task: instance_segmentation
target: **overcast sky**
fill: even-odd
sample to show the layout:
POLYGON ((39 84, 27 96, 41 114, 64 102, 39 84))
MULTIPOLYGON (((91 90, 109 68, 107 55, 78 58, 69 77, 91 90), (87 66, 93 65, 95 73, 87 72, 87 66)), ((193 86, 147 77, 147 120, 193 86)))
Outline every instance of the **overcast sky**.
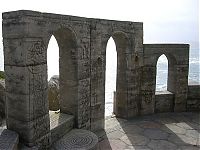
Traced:
MULTIPOLYGON (((32 10, 44 12, 62 14, 85 17, 92 18, 97 18, 117 20, 130 21, 139 21, 144 23, 144 43, 187 43, 191 44, 191 49, 199 49, 199 0, 97 0, 56 0, 5 0, 0 2, 0 13, 10 11, 18 10, 23 9, 28 10, 32 10)), ((0 44, 0 69, 1 71, 2 57, 2 41, 0 44)), ((0 23, 0 37, 2 37, 2 27, 0 23)), ((2 20, 2 16, 0 16, 0 20, 2 20)))

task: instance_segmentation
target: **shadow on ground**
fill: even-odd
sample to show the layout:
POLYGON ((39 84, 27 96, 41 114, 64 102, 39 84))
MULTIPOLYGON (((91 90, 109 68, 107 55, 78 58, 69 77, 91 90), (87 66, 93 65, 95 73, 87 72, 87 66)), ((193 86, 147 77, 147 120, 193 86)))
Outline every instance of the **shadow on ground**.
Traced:
POLYGON ((136 118, 129 120, 120 119, 116 118, 110 118, 105 121, 105 130, 97 133, 99 137, 99 150, 122 150, 126 149, 139 150, 200 150, 200 117, 199 112, 184 112, 182 113, 166 113, 150 115, 136 118))

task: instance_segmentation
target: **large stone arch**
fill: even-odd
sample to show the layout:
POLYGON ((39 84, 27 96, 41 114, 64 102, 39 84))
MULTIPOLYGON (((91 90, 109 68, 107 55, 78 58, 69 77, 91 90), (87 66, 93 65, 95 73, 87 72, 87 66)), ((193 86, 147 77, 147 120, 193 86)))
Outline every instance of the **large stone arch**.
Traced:
POLYGON ((127 36, 124 32, 120 31, 116 31, 107 37, 109 38, 105 39, 106 41, 107 42, 101 42, 103 43, 103 48, 105 51, 105 57, 106 55, 106 48, 108 41, 111 38, 109 37, 113 37, 114 40, 116 45, 117 57, 117 69, 116 86, 116 106, 115 115, 118 117, 126 118, 127 116, 127 107, 128 102, 127 91, 127 76, 126 72, 128 65, 127 56, 126 56, 130 50, 130 42, 127 36), (107 44, 104 45, 104 43, 105 43, 107 44))
POLYGON ((61 90, 63 91, 61 95, 62 102, 61 111, 63 113, 69 113, 75 115, 75 127, 80 128, 90 128, 90 64, 89 66, 90 58, 90 46, 89 24, 82 20, 76 21, 79 17, 74 17, 75 20, 71 20, 71 16, 68 16, 43 14, 39 12, 25 11, 18 11, 18 13, 14 12, 7 16, 7 13, 4 14, 3 28, 5 64, 7 95, 6 93, 7 105, 7 128, 16 131, 19 135, 21 142, 29 146, 38 145, 43 148, 49 147, 51 144, 50 122, 47 95, 47 49, 48 43, 52 35, 56 37, 60 50, 60 74, 62 82, 61 90), (12 25, 12 18, 19 17, 22 18, 12 25))

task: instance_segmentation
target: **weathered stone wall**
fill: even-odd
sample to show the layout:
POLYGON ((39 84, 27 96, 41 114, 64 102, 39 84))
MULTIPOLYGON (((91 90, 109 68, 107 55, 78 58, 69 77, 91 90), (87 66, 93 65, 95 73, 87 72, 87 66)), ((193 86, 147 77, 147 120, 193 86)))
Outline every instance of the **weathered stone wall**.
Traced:
POLYGON ((186 111, 187 92, 188 88, 188 79, 189 57, 189 45, 187 44, 144 44, 144 65, 142 74, 143 76, 141 89, 142 95, 142 99, 141 114, 146 114, 153 113, 154 111, 155 96, 156 74, 156 66, 158 58, 163 54, 168 58, 168 75, 167 90, 174 94, 174 111, 186 111))
POLYGON ((113 37, 116 45, 117 57, 117 72, 116 95, 116 116, 125 118, 132 117, 137 115, 137 104, 136 97, 139 93, 138 88, 134 88, 139 84, 139 80, 137 80, 139 76, 138 70, 139 66, 139 62, 142 62, 142 59, 138 60, 137 65, 134 60, 136 53, 141 59, 143 52, 142 46, 143 40, 143 28, 142 23, 136 23, 115 21, 101 20, 92 20, 91 29, 91 129, 96 130, 104 127, 104 121, 105 99, 105 83, 106 49, 107 43, 110 37, 113 37))
MULTIPOLYGON (((49 125, 49 106, 47 98, 47 91, 48 87, 47 76, 47 49, 49 41, 52 35, 56 38, 59 47, 60 95, 60 112, 75 115, 75 128, 83 128, 95 131, 104 128, 105 94, 105 78, 106 56, 106 48, 109 38, 113 37, 116 45, 117 55, 117 75, 115 113, 117 117, 128 118, 144 114, 150 114, 155 112, 155 89, 156 67, 157 59, 161 54, 165 54, 169 60, 168 91, 174 94, 174 111, 186 111, 187 86, 189 55, 189 45, 185 44, 143 44, 143 24, 139 22, 116 21, 99 19, 94 19, 44 13, 22 10, 24 11, 9 12, 3 14, 3 41, 4 49, 6 81, 7 117, 7 128, 19 132, 20 141, 30 146, 38 145, 42 148, 48 147, 51 143, 51 137, 49 125)), ((157 100, 157 108, 162 109, 165 104, 159 105, 157 100)), ((168 110, 171 109, 171 104, 168 110)))
POLYGON ((60 109, 62 113, 74 114, 75 118, 75 126, 78 128, 84 128, 92 130, 96 130, 104 128, 105 90, 105 73, 106 47, 108 39, 112 36, 116 42, 118 56, 117 77, 117 96, 116 115, 120 117, 126 118, 138 115, 138 101, 140 81, 138 79, 140 75, 139 69, 142 64, 143 52, 143 28, 142 23, 138 23, 84 18, 28 11, 18 11, 3 13, 3 36, 5 63, 7 98, 8 103, 7 108, 9 111, 7 117, 7 122, 8 128, 18 132, 22 141, 31 146, 38 142, 46 144, 52 142, 49 133, 49 119, 47 95, 47 52, 48 42, 53 34, 58 42, 59 48, 60 60, 59 64, 60 74, 60 109))
POLYGON ((189 84, 188 87, 188 91, 187 106, 187 111, 200 111, 200 85, 196 84, 189 84))
POLYGON ((170 93, 172 92, 166 91, 157 91, 155 94, 155 113, 166 112, 173 112, 174 110, 174 94, 170 93))

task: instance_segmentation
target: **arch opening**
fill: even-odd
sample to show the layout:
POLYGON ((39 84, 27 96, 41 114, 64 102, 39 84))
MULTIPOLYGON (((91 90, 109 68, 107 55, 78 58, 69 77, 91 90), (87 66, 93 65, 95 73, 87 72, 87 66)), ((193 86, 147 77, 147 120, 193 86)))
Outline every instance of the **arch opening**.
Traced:
MULTIPOLYGON (((49 43, 49 44, 47 54, 47 63, 49 68, 48 71, 48 79, 50 79, 51 75, 54 74, 58 74, 56 82, 59 82, 57 87, 60 89, 57 89, 58 95, 56 100, 56 108, 53 109, 53 111, 59 111, 57 112, 61 114, 66 114, 73 115, 75 118, 75 128, 77 125, 77 121, 78 121, 77 117, 78 107, 77 103, 78 103, 78 73, 77 67, 78 69, 77 60, 77 48, 76 37, 75 33, 71 30, 67 28, 61 28, 52 33, 49 43), (51 51, 49 48, 52 43, 53 47, 51 51)), ((50 111, 55 105, 53 107, 49 102, 49 105, 50 111)), ((52 84, 55 85, 55 79, 52 84)), ((48 95, 48 101, 49 99, 49 93, 48 95)), ((51 119, 51 113, 50 115, 50 121, 51 119)))
POLYGON ((48 73, 47 71, 48 79, 48 92, 49 110, 52 111, 59 111, 60 107, 60 99, 59 82, 59 47, 55 37, 52 35, 50 39, 49 44, 47 50, 47 67, 48 73))
POLYGON ((116 85, 117 67, 117 56, 116 45, 114 40, 111 36, 107 43, 106 52, 106 68, 105 85, 105 117, 107 116, 111 116, 113 113, 113 104, 115 100, 114 100, 116 97, 116 85))
POLYGON ((167 91, 168 87, 168 61, 167 57, 163 54, 158 58, 156 69, 156 91, 167 91))
MULTIPOLYGON (((112 48, 111 56, 110 61, 114 61, 111 63, 115 63, 116 72, 111 74, 115 77, 111 77, 115 79, 111 79, 115 84, 114 83, 113 89, 117 90, 116 91, 114 96, 113 92, 114 90, 111 91, 112 93, 110 97, 112 97, 110 99, 114 102, 107 102, 111 104, 112 104, 113 109, 109 112, 114 112, 109 114, 115 114, 117 118, 118 117, 127 117, 127 87, 126 70, 128 66, 127 61, 127 55, 129 52, 129 44, 128 39, 125 33, 121 32, 115 32, 110 38, 113 44, 114 42, 115 44, 115 48, 112 48), (116 57, 115 61, 113 60, 114 56, 116 56, 116 57)), ((111 50, 106 50, 108 42, 110 43, 109 39, 105 45, 106 56, 107 58, 107 52, 111 50)), ((107 76, 108 69, 106 68, 105 69, 105 76, 107 76)), ((109 65, 107 61, 106 63, 106 67, 109 65)), ((106 85, 106 78, 104 82, 106 85)), ((107 101, 104 101, 104 105, 106 102, 107 101)), ((104 108, 104 112, 105 114, 105 110, 104 108)), ((103 115, 106 116, 106 115, 107 114, 103 115)))

